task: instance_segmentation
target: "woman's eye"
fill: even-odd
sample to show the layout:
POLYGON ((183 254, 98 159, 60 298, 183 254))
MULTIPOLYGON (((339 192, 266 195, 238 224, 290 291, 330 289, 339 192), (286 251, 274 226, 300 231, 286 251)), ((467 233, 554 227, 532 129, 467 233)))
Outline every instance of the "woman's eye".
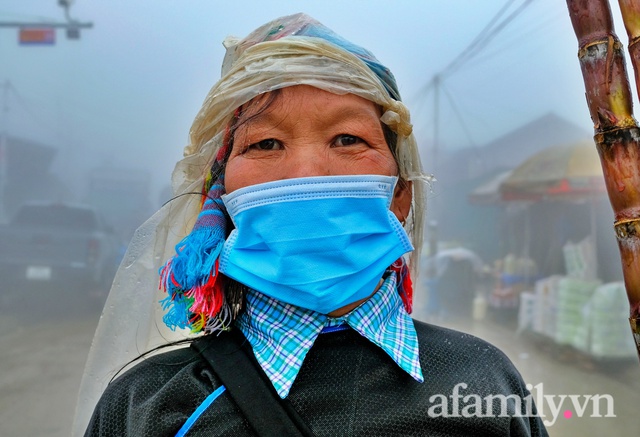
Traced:
POLYGON ((271 139, 266 139, 249 145, 246 149, 269 150, 278 150, 282 148, 281 144, 278 140, 270 138, 271 139))
POLYGON ((344 134, 336 137, 335 142, 334 140, 335 145, 341 147, 346 146, 350 146, 362 143, 365 141, 358 137, 353 135, 344 134))

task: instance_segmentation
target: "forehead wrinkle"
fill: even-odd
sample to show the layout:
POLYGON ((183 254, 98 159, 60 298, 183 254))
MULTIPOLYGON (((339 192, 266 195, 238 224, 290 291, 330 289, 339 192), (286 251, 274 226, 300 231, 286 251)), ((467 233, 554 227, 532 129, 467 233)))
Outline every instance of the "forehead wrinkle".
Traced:
POLYGON ((278 128, 285 120, 290 111, 287 111, 282 114, 277 114, 277 109, 284 106, 278 101, 281 100, 277 98, 266 108, 260 110, 260 106, 256 105, 254 111, 259 111, 257 114, 251 114, 253 106, 249 108, 246 114, 247 120, 241 123, 238 129, 238 134, 247 134, 253 131, 269 131, 278 128))
MULTIPOLYGON (((305 109, 305 116, 321 128, 328 128, 334 126, 344 126, 373 127, 373 122, 378 127, 382 110, 374 103, 350 94, 346 94, 344 99, 335 99, 330 97, 343 97, 340 95, 327 93, 326 97, 318 100, 313 100, 313 106, 305 109)), ((245 134, 249 132, 279 130, 288 130, 304 122, 300 114, 306 102, 299 98, 291 98, 292 90, 284 88, 282 93, 278 95, 268 107, 261 110, 259 104, 255 106, 257 114, 252 114, 253 105, 248 108, 246 114, 247 120, 239 126, 239 131, 245 134)), ((318 90, 321 94, 325 92, 318 90)))
MULTIPOLYGON (((334 128, 343 129, 366 128, 369 132, 373 128, 377 128, 380 124, 378 111, 369 111, 373 108, 364 107, 353 102, 347 102, 347 104, 324 104, 316 101, 314 111, 309 115, 313 123, 320 129, 325 129, 334 128)), ((296 117, 296 124, 304 122, 300 117, 296 117)), ((344 133, 350 133, 345 131, 344 133)))
POLYGON ((337 125, 350 124, 354 123, 358 125, 366 126, 374 124, 377 126, 379 118, 375 112, 371 112, 367 109, 354 105, 350 105, 346 106, 341 106, 337 108, 331 108, 323 109, 318 116, 319 121, 328 125, 337 125))

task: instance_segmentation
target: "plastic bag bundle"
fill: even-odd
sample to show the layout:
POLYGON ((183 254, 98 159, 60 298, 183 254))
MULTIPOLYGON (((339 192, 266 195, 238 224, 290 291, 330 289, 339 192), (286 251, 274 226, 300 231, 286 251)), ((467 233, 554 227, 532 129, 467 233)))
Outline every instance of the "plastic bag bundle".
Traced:
POLYGON ((569 242, 563 246, 563 252, 567 276, 585 280, 596 280, 596 262, 595 249, 591 237, 588 237, 576 244, 569 242))
POLYGON ((535 293, 526 291, 521 293, 519 297, 520 299, 520 303, 518 313, 518 331, 528 330, 533 328, 534 319, 536 314, 537 300, 537 296, 535 293))
POLYGON ((596 289, 588 304, 590 339, 590 354, 596 357, 617 358, 635 357, 636 353, 635 345, 632 337, 628 335, 628 302, 623 281, 601 285, 596 289))
POLYGON ((597 281, 587 281, 570 277, 565 277, 559 281, 557 300, 556 327, 555 338, 556 343, 571 345, 583 351, 588 351, 589 340, 588 335, 588 321, 587 304, 593 295, 599 284, 597 281))
POLYGON ((559 284, 564 277, 560 275, 554 275, 549 277, 538 280, 535 284, 535 292, 536 298, 532 324, 532 328, 534 332, 553 338, 555 337, 557 312, 557 299, 559 284))

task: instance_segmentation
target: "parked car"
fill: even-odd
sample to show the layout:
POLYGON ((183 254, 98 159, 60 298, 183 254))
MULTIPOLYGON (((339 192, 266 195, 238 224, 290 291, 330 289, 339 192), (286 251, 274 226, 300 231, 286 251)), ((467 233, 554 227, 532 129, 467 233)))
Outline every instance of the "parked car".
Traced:
POLYGON ((120 256, 118 239, 93 208, 89 206, 63 203, 27 203, 20 208, 9 223, 0 227, 0 276, 2 284, 30 285, 57 284, 77 288, 84 288, 89 294, 107 290, 113 278, 120 256))

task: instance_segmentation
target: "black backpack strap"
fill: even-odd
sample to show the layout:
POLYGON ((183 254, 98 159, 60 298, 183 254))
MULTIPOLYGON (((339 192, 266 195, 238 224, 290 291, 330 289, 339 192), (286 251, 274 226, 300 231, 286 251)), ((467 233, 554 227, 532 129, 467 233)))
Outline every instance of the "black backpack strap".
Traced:
POLYGON ((230 332, 224 332, 219 335, 209 335, 192 343, 192 347, 196 349, 208 362, 216 375, 220 379, 234 401, 257 434, 264 437, 307 436, 314 436, 305 422, 301 419, 288 400, 280 398, 268 378, 264 373, 254 356, 249 344, 239 330, 235 329, 230 332))

